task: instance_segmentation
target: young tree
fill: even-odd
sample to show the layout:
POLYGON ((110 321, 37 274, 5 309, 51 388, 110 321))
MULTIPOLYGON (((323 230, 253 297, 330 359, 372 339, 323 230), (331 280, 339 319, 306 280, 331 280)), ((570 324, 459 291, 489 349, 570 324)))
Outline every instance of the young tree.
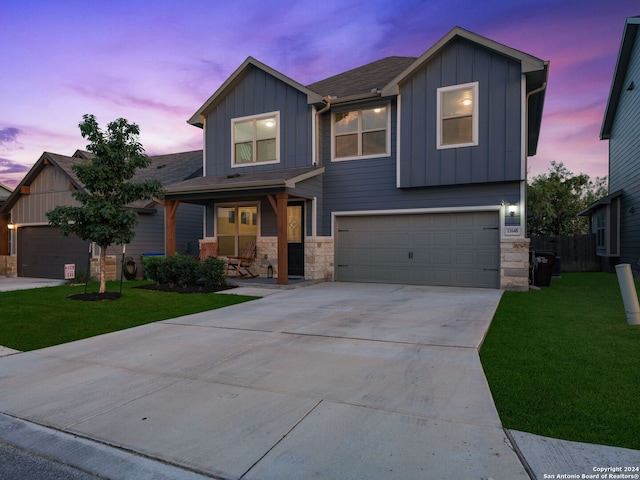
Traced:
POLYGON ((577 217, 578 213, 592 203, 607 194, 606 179, 597 177, 595 181, 591 181, 588 175, 584 174, 575 175, 566 168, 563 164, 552 161, 549 173, 536 176, 528 186, 527 193, 527 207, 529 214, 528 226, 530 234, 553 236, 570 236, 588 233, 588 219, 584 217, 577 217))
POLYGON ((84 115, 79 127, 83 138, 88 140, 87 150, 95 154, 94 158, 75 165, 72 168, 84 186, 84 190, 75 190, 72 195, 81 204, 77 206, 58 206, 46 213, 50 225, 59 227, 63 235, 75 234, 82 239, 94 242, 100 247, 100 293, 106 293, 106 249, 112 244, 129 244, 135 235, 134 229, 137 222, 137 212, 123 208, 129 203, 140 200, 148 200, 163 194, 163 185, 157 180, 134 181, 133 177, 138 169, 147 168, 151 163, 138 139, 139 135, 139 126, 121 118, 109 123, 106 131, 102 131, 93 115, 84 115))

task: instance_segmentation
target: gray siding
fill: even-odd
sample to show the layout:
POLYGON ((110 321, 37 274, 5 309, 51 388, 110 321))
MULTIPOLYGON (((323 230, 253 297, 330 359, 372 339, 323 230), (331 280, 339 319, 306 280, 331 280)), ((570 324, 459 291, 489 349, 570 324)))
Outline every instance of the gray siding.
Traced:
POLYGON ((331 235, 331 212, 346 211, 460 207, 498 205, 503 203, 518 202, 520 198, 520 181, 471 184, 455 186, 434 186, 415 188, 397 188, 396 177, 396 115, 395 102, 392 102, 391 135, 391 156, 371 159, 363 159, 335 162, 330 161, 331 142, 330 113, 324 114, 322 121, 322 141, 321 150, 326 153, 323 157, 325 172, 323 180, 324 188, 323 205, 318 214, 319 223, 318 235, 331 235))
MULTIPOLYGON (((136 234, 132 242, 126 246, 126 257, 131 256, 138 266, 138 276, 141 276, 141 266, 142 254, 156 252, 164 252, 165 247, 164 228, 164 209, 159 205, 157 211, 151 214, 146 213, 138 215, 138 223, 135 230, 136 234)), ((176 250, 177 254, 197 256, 199 252, 198 240, 202 237, 202 228, 203 210, 201 206, 180 203, 176 217, 176 250)), ((117 278, 120 278, 122 251, 122 245, 112 245, 107 250, 107 255, 115 255, 117 259, 117 278)))
POLYGON ((60 205, 79 205, 77 201, 72 197, 69 178, 59 169, 50 165, 46 165, 40 173, 33 181, 30 186, 30 193, 21 195, 16 202, 11 211, 12 218, 12 222, 19 224, 22 223, 49 223, 45 213, 60 205))
POLYGON ((621 262, 631 264, 633 269, 640 270, 640 204, 640 96, 638 95, 640 86, 640 34, 635 39, 633 51, 612 128, 609 143, 609 192, 624 190, 621 200, 621 262), (629 92, 626 88, 631 81, 635 82, 635 88, 629 92), (629 211, 634 207, 634 212, 629 211))
POLYGON ((521 81, 520 64, 497 53, 462 39, 450 43, 421 70, 401 86, 401 142, 400 157, 401 174, 400 185, 404 187, 451 185, 522 180, 521 167, 521 81), (479 142, 478 146, 437 150, 436 146, 437 98, 437 88, 477 81, 479 86, 479 142))
POLYGON ((221 175, 277 169, 311 166, 312 138, 312 108, 307 103, 306 95, 263 71, 251 66, 243 78, 221 101, 207 116, 206 125, 206 175, 221 175), (280 163, 276 164, 260 165, 231 168, 231 119, 275 111, 280 112, 280 163))

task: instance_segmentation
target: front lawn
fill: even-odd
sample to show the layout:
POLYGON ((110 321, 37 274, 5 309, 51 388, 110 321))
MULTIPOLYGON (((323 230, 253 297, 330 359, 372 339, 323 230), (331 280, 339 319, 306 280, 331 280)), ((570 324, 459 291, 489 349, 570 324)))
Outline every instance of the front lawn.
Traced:
POLYGON ((553 279, 550 287, 543 287, 540 291, 518 292, 505 292, 481 351, 481 360, 504 427, 560 439, 640 449, 640 326, 628 326, 616 275, 607 273, 564 274, 561 279, 553 279))
MULTIPOLYGON (((0 292, 0 304, 2 313, 0 317, 0 345, 22 351, 29 351, 166 319, 219 308, 257 298, 231 294, 202 293, 186 294, 161 292, 132 288, 150 282, 126 282, 123 286, 123 295, 120 299, 97 302, 78 301, 66 298, 70 295, 84 292, 84 286, 61 286, 18 291, 0 292)), ((119 282, 108 282, 107 291, 118 292, 120 287, 119 282)), ((98 286, 89 284, 89 291, 96 291, 98 286)))

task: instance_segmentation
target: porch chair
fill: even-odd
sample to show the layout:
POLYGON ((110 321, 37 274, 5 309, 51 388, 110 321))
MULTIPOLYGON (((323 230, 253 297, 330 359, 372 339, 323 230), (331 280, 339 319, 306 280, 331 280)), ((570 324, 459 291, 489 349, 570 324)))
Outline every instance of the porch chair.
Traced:
POLYGON ((204 242, 200 243, 200 261, 204 261, 207 257, 217 258, 219 254, 218 245, 217 241, 212 242, 204 242))
POLYGON ((228 278, 230 270, 235 271, 235 277, 247 277, 254 278, 259 275, 253 273, 250 269, 249 266, 256 253, 256 242, 248 242, 245 246, 243 252, 238 256, 227 256, 227 264, 225 274, 228 278))

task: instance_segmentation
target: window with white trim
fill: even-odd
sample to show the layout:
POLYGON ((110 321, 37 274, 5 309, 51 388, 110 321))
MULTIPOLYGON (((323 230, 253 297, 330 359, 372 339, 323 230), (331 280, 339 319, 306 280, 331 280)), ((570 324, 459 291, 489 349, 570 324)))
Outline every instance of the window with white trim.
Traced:
POLYGON ((256 242, 258 230, 258 207, 255 205, 240 205, 232 206, 219 206, 216 210, 216 230, 219 250, 219 254, 224 256, 233 255, 239 255, 243 250, 248 242, 256 242))
POLYGON ((333 113, 333 160, 340 160, 356 158, 385 156, 389 154, 389 109, 387 105, 370 108, 333 113))
POLYGON ((279 163, 279 112, 274 112, 266 114, 248 117, 237 118, 232 120, 232 137, 233 153, 232 166, 239 166, 252 165, 258 163, 279 163))
POLYGON ((437 92, 437 113, 438 117, 437 128, 437 149, 454 148, 478 145, 478 82, 465 84, 439 88, 437 92))

